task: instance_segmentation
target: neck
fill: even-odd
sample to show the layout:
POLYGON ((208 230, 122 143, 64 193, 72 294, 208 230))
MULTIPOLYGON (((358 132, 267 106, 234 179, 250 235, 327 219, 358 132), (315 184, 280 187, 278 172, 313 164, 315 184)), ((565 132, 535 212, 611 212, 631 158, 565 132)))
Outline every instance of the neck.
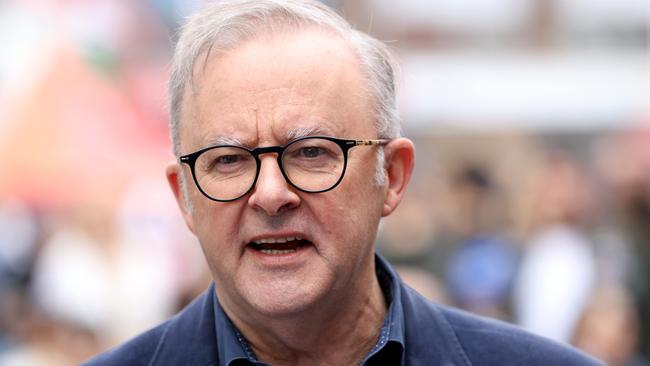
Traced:
POLYGON ((354 286, 347 287, 344 293, 329 297, 312 309, 286 318, 268 317, 238 317, 237 314, 224 309, 234 324, 247 339, 259 360, 274 365, 328 365, 359 364, 376 343, 387 311, 387 305, 375 273, 374 258, 367 274, 357 278, 354 286))

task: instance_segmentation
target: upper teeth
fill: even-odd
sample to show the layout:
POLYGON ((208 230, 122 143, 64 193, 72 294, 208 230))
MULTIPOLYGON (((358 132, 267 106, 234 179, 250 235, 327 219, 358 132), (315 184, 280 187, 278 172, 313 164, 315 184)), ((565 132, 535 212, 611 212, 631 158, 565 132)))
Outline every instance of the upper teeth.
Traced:
POLYGON ((298 237, 288 237, 284 238, 264 238, 253 241, 257 244, 270 243, 285 243, 291 241, 298 240, 302 240, 302 238, 298 237))

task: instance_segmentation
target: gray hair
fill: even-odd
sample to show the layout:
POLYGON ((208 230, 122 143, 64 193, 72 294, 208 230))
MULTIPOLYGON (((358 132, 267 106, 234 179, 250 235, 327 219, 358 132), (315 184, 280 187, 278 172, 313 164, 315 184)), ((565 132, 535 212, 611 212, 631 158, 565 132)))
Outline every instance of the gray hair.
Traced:
MULTIPOLYGON (((347 41, 357 56, 375 106, 375 127, 379 138, 395 138, 400 136, 400 122, 396 104, 396 82, 397 64, 389 48, 383 43, 362 32, 356 30, 345 20, 334 11, 316 0, 226 0, 212 3, 188 19, 187 23, 182 27, 173 58, 169 88, 171 120, 171 134, 174 153, 177 157, 180 153, 180 123, 183 100, 188 87, 194 87, 194 72, 200 57, 206 60, 212 54, 221 54, 234 49, 239 45, 262 34, 280 29, 298 30, 313 27, 324 29, 335 33, 347 41)), ((383 184, 386 178, 383 166, 383 149, 377 149, 377 155, 380 165, 374 183, 383 184)))

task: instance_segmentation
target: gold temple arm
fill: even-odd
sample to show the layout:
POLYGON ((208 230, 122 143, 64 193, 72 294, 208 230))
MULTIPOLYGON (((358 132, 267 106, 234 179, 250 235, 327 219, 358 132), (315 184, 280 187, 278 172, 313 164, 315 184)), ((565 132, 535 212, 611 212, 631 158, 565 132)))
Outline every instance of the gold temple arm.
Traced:
POLYGON ((355 140, 355 146, 364 145, 381 145, 386 144, 391 141, 388 139, 376 139, 372 140, 355 140))

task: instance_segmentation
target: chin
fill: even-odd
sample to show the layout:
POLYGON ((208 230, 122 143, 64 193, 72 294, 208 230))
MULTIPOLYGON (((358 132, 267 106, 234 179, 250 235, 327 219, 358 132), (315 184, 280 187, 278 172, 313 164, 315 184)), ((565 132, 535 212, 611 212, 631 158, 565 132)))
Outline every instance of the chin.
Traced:
POLYGON ((303 280, 297 281, 285 281, 257 283, 251 285, 247 292, 241 295, 255 311, 264 316, 277 318, 297 316, 314 308, 329 292, 326 286, 322 286, 322 283, 314 282, 309 283, 303 280))

